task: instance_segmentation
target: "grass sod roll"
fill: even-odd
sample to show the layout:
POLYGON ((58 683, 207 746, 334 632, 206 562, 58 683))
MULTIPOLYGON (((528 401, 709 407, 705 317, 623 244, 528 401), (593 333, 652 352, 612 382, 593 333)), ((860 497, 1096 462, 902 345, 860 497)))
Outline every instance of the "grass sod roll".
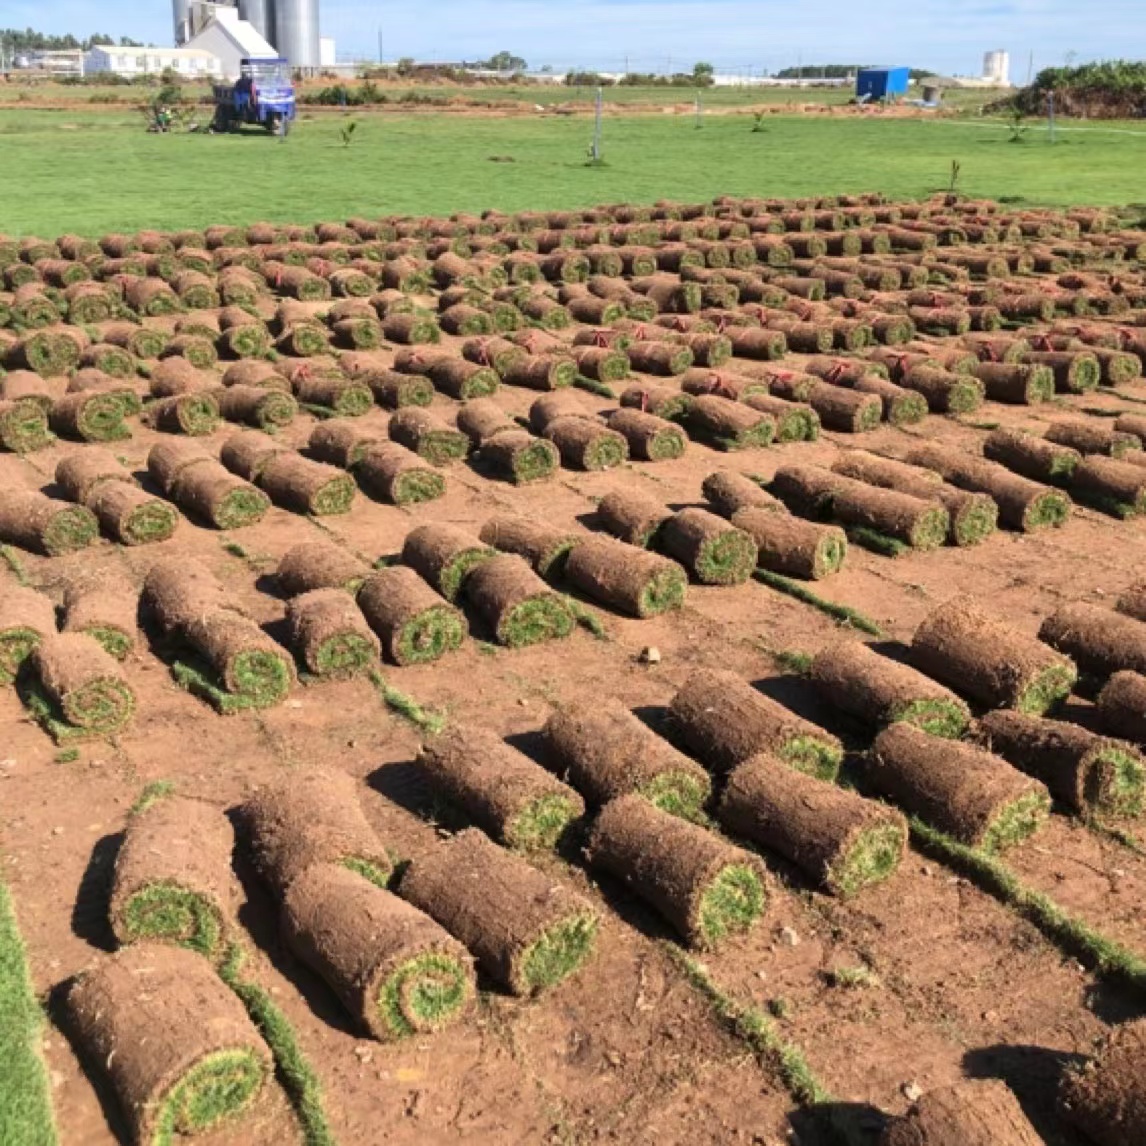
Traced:
POLYGON ((1146 513, 1146 465, 1134 464, 1097 455, 1087 455, 1073 472, 1070 489, 1079 499, 1120 518, 1128 518, 1146 513))
POLYGON ((109 909, 110 924, 120 946, 141 942, 168 944, 186 948, 218 964, 228 944, 239 930, 238 913, 245 897, 231 867, 235 841, 231 822, 221 807, 188 798, 168 796, 129 816, 123 844, 117 856, 109 909))
POLYGON ((85 507, 56 500, 38 491, 11 487, 0 491, 0 541, 50 556, 57 556, 78 551, 91 545, 98 537, 98 523, 93 513, 85 507))
POLYGON ((380 888, 388 886, 393 866, 390 856, 364 814, 359 801, 359 785, 349 774, 328 767, 310 767, 280 778, 257 791, 240 810, 240 820, 250 846, 252 858, 258 874, 275 894, 281 897, 304 872, 318 864, 338 864, 358 873, 380 888))
POLYGON ((571 415, 554 418, 540 432, 556 446, 564 463, 572 468, 593 472, 615 468, 628 460, 629 448, 625 437, 591 418, 571 415))
POLYGON ((578 362, 574 359, 543 355, 516 358, 509 362, 503 370, 499 371, 502 381, 507 385, 539 391, 550 391, 573 386, 579 372, 578 362))
POLYGON ((776 421, 774 417, 733 401, 714 395, 705 395, 694 398, 686 413, 686 426, 714 447, 728 451, 766 447, 773 442, 776 431, 776 421))
POLYGON ((1075 602, 1062 607, 1045 619, 1039 631, 1039 639, 1073 661, 1083 675, 1104 681, 1116 672, 1127 671, 1146 673, 1146 623, 1108 608, 1083 602, 1075 602))
POLYGON ((124 420, 124 404, 118 393, 96 390, 83 390, 66 394, 57 400, 52 408, 49 421, 52 429, 62 437, 87 442, 103 442, 123 440, 131 437, 131 432, 124 420))
POLYGON ((326 981, 359 1027, 383 1042, 439 1031, 461 1017, 475 996, 473 961, 466 949, 427 914, 344 866, 322 862, 311 866, 289 886, 283 907, 284 935, 291 952, 326 981))
MULTIPOLYGON (((229 606, 228 596, 221 583, 207 567, 193 559, 166 557, 153 562, 145 577, 142 593, 142 611, 164 635, 181 637, 185 626, 196 616, 229 606)), ((240 609, 232 607, 234 615, 243 615, 240 609)))
POLYGON ((947 509, 949 516, 948 540, 959 547, 979 544, 997 531, 998 507, 988 495, 959 489, 946 484, 933 472, 864 451, 857 450, 846 453, 832 464, 833 471, 874 486, 890 489, 925 500, 938 501, 947 509))
POLYGON ((96 488, 87 500, 87 506, 95 515, 105 535, 122 544, 129 546, 152 544, 168 540, 174 533, 180 520, 179 512, 169 503, 148 493, 136 485, 123 482, 105 482, 96 488))
POLYGON ((693 353, 688 347, 665 341, 634 341, 626 349, 631 368, 637 372, 652 374, 658 376, 675 376, 682 375, 693 366, 694 358, 693 353))
POLYGON ((1054 376, 1056 393, 1085 393, 1095 389, 1101 384, 1102 368, 1096 356, 1088 351, 1046 351, 1042 352, 1030 352, 1024 356, 1024 363, 1044 366, 1050 369, 1054 376))
MULTIPOLYGON (((765 393, 753 393, 744 398, 745 403, 754 409, 774 417, 776 424, 776 443, 784 443, 798 441, 816 441, 819 437, 822 423, 819 415, 811 405, 801 402, 794 402, 765 393)), ((880 417, 883 410, 880 405, 880 417)))
POLYGON ((354 469, 354 475, 360 486, 368 496, 402 506, 436 500, 444 495, 446 488, 445 477, 413 452, 393 441, 370 448, 354 469))
POLYGON ((675 460, 683 455, 687 447, 688 439, 682 429, 670 421, 636 409, 622 407, 609 416, 607 424, 609 429, 623 435, 628 443, 630 457, 645 461, 675 460))
POLYGON ((382 321, 383 336, 389 341, 407 345, 428 345, 437 344, 441 339, 441 330, 436 319, 432 315, 413 312, 405 313, 389 313, 382 321))
POLYGON ((751 535, 722 518, 703 509, 687 508, 671 516, 658 531, 658 545, 669 556, 680 563, 703 585, 735 585, 748 581, 757 565, 758 549, 751 535))
POLYGON ((499 643, 511 648, 521 648, 569 636, 576 624, 576 619, 563 597, 553 591, 532 569, 525 559, 512 554, 500 554, 476 565, 468 577, 464 594, 477 615, 499 643))
POLYGON ((481 528, 480 541, 502 552, 513 553, 525 558, 539 575, 547 579, 554 579, 562 575, 568 555, 584 534, 575 530, 566 531, 531 518, 509 514, 501 514, 489 519, 481 528))
POLYGON ((25 367, 45 377, 53 377, 65 374, 77 367, 83 350, 89 341, 78 328, 56 327, 38 330, 21 338, 9 352, 7 362, 8 367, 25 367))
POLYGON ((273 1074, 272 1055, 237 997, 219 978, 209 963, 193 952, 143 942, 120 950, 78 981, 67 996, 68 1021, 87 1060, 104 1070, 137 1142, 167 1146, 178 1136, 201 1134, 237 1122, 252 1105, 273 1074))
POLYGON ((1094 1057, 1068 1070, 1059 1084, 1058 1111, 1061 1117, 1099 1146, 1123 1146, 1146 1139, 1146 1020, 1134 1019, 1117 1025, 1103 1038, 1094 1057))
POLYGON ((80 360, 81 367, 96 369, 113 377, 129 379, 136 375, 137 362, 130 352, 122 348, 109 344, 96 344, 85 349, 80 360))
POLYGON ((534 437, 525 431, 511 430, 496 435, 481 445, 480 456, 498 474, 517 484, 526 484, 552 478, 560 467, 561 456, 556 446, 548 440, 534 437))
POLYGON ((376 665, 380 654, 380 644, 355 602, 345 591, 335 588, 319 588, 292 598, 287 607, 290 644, 299 662, 312 674, 325 680, 344 680, 363 675, 376 665))
POLYGON ((258 481, 260 487, 275 504, 294 512, 318 516, 328 516, 348 513, 352 507, 357 488, 352 476, 335 467, 303 457, 291 451, 275 456, 261 469, 258 481))
POLYGON ((554 988, 585 965, 593 955, 600 920, 591 903, 490 840, 484 833, 470 828, 413 862, 403 877, 398 891, 402 897, 437 920, 475 956, 480 970, 518 996, 532 997, 554 988))
POLYGON ((632 364, 627 353, 623 349, 600 346, 574 346, 570 349, 580 374, 607 385, 620 383, 630 376, 632 369, 632 364))
POLYGON ((517 430, 518 426, 493 398, 478 398, 463 404, 457 414, 457 429, 465 434, 472 445, 476 448, 500 433, 517 430))
POLYGON ((689 819, 699 818, 711 795, 711 779, 704 769, 657 735, 614 697, 605 697, 595 701, 560 707, 549 719, 543 731, 547 749, 559 773, 595 807, 621 796, 636 793, 666 812, 689 819))
MULTIPOLYGON (((807 402, 812 408, 824 429, 847 433, 862 433, 877 429, 883 417, 883 403, 878 396, 825 383, 820 383, 812 388, 807 397, 807 402)), ((748 399, 750 404, 762 409, 753 399, 748 399)))
POLYGON ((30 588, 16 584, 8 584, 0 596, 0 684, 9 684, 14 680, 24 661, 28 659, 43 640, 56 633, 55 609, 50 598, 30 588))
POLYGON ((358 605, 370 626, 380 639, 387 659, 398 665, 431 663, 461 646, 467 634, 466 622, 460 611, 442 599, 411 569, 400 565, 377 570, 366 579, 358 593, 358 605))
POLYGON ((93 446, 85 449, 73 450, 60 459, 55 468, 55 482, 65 497, 72 501, 84 504, 99 485, 112 481, 134 484, 133 474, 108 450, 93 446))
POLYGON ((946 508, 936 500, 926 500, 893 490, 883 489, 809 465, 790 465, 779 468, 769 489, 794 512, 806 517, 825 518, 848 527, 872 530, 919 550, 932 550, 944 544, 950 530, 950 516, 946 508))
POLYGON ((983 744, 1017 768, 1043 782, 1057 801, 1083 816, 1137 816, 1146 801, 1146 763, 1138 749, 1128 742, 1099 736, 1077 725, 1000 709, 986 714, 977 728, 983 744))
POLYGON ((868 724, 880 727, 903 721, 936 736, 959 740, 970 725, 971 715, 966 704, 950 690, 911 667, 882 656, 860 640, 849 640, 827 647, 813 658, 809 676, 827 702, 868 724))
POLYGON ((826 780, 834 780, 843 758, 843 746, 834 735, 804 719, 764 695, 734 673, 718 670, 703 670, 692 674, 678 691, 670 704, 670 716, 688 748, 710 769, 727 773, 758 752, 769 752, 795 768, 826 780))
POLYGON ((935 442, 926 442, 910 450, 905 460, 910 464, 929 469, 939 474, 945 481, 962 489, 986 494, 992 497, 999 507, 998 521, 1002 527, 1024 532, 1063 525, 1069 518, 1073 507, 1070 498, 1064 493, 1012 472, 1005 466, 935 442))
POLYGON ((32 654, 32 666, 38 677, 40 685, 66 725, 83 733, 95 736, 114 734, 127 726, 134 714, 136 702, 135 695, 119 664, 92 635, 78 632, 66 632, 48 636, 40 642, 32 654))
POLYGON ((517 850, 544 850, 553 848, 574 822, 584 815, 586 805, 579 794, 529 758, 503 742, 498 735, 482 727, 451 728, 424 744, 418 758, 435 791, 464 812, 471 822, 504 845, 517 850))
POLYGON ((47 414, 36 401, 23 399, 19 400, 0 400, 0 447, 10 452, 22 455, 47 447, 53 439, 47 414))
POLYGON ((226 329, 219 337, 218 344, 219 350, 231 358, 246 359, 261 359, 268 355, 272 348, 272 339, 266 327, 263 323, 252 318, 249 322, 226 329))
POLYGON ((921 365, 908 368, 900 382, 903 387, 916 391, 924 396, 931 411, 935 413, 958 414, 970 413, 982 405, 984 397, 984 385, 976 376, 929 365, 921 365))
MULTIPOLYGON (((169 335, 162 331, 126 322, 115 322, 101 328, 101 336, 104 343, 119 346, 127 350, 139 359, 154 359, 159 357, 169 340, 169 335)), ((73 321, 77 321, 73 314, 73 321)))
POLYGON ((839 571, 843 566, 847 553, 847 536, 840 527, 802 520, 785 512, 779 513, 772 509, 749 506, 734 512, 731 517, 732 525, 750 535, 757 548, 757 567, 771 572, 805 580, 819 580, 839 571))
POLYGON ((767 396, 769 392, 769 382, 765 379, 756 378, 725 370, 717 370, 709 368, 693 368, 680 378, 681 390, 695 397, 710 394, 740 402, 750 396, 767 396))
POLYGON ((293 421, 298 411, 298 403, 294 397, 281 391, 253 386, 235 385, 223 390, 216 396, 221 416, 227 421, 241 423, 263 430, 285 426, 293 421))
POLYGON ((286 651, 262 631, 257 624, 226 608, 217 608, 189 619, 183 630, 186 641, 204 659, 224 691, 248 707, 264 709, 284 700, 294 680, 293 664, 286 651))
POLYGON ((1146 745, 1146 676, 1132 671, 1122 671, 1112 675, 1100 692, 1097 701, 1097 709, 1100 725, 1106 732, 1142 745, 1146 745))
POLYGON ((988 362, 980 362, 976 368, 975 375, 983 385, 986 398, 991 401, 1021 405, 1034 405, 1049 402, 1055 393, 1055 382, 1053 372, 1047 367, 1031 363, 988 362))
POLYGON ((470 442, 465 433, 452 427, 430 410, 416 407, 408 407, 395 412, 390 419, 389 434, 392 440, 412 451, 435 466, 444 466, 456 461, 465 459, 470 450, 470 442))
POLYGON ((456 601, 466 578, 480 563, 493 559, 498 553, 464 530, 443 523, 432 523, 415 528, 406 536, 402 552, 402 561, 450 602, 456 601))
POLYGON ((911 644, 910 662, 922 672, 988 708, 1010 708, 1040 716, 1071 694, 1079 672, 1072 660, 1033 637, 1027 635, 992 617, 971 597, 954 597, 931 612, 917 629, 911 644))
POLYGON ((714 510, 722 516, 731 518, 738 510, 751 508, 784 514, 788 513, 783 504, 750 478, 732 471, 715 471, 706 476, 702 484, 702 493, 714 510))
POLYGON ((1076 468, 1083 460, 1080 452, 1068 446, 1056 444, 1024 431, 1000 428, 990 432, 983 441, 983 453, 985 458, 1029 479, 1050 484, 1068 484, 1076 468))
POLYGON ((622 408, 637 409, 668 421, 677 422, 686 422, 688 414, 695 401, 695 397, 672 387, 642 382, 628 387, 622 393, 619 401, 622 408))
POLYGON ((276 581, 279 591, 289 599, 321 589, 339 589, 355 595, 370 573, 367 564, 342 547, 323 539, 296 544, 282 556, 276 571, 276 581))
POLYGON ((296 377, 293 386, 294 394, 299 403, 328 410, 338 417, 361 417, 374 407, 373 391, 364 383, 337 375, 316 374, 296 377))
POLYGON ((1072 419, 1052 422, 1046 432, 1046 440, 1056 444, 1074 449, 1084 455, 1104 455, 1118 459, 1131 451, 1141 451, 1142 443, 1134 434, 1121 432, 1088 419, 1072 419))
POLYGON ((728 776, 716 815, 724 829, 786 859, 828 892, 846 899, 893 876, 905 853, 909 833, 905 818, 893 808, 794 769, 768 753, 751 756, 728 776))
POLYGON ((370 388, 378 405, 388 409, 399 409, 410 406, 428 406, 433 402, 434 388, 429 379, 421 375, 413 374, 404 374, 388 369, 379 369, 363 373, 360 377, 370 388))
POLYGON ((500 380, 495 370, 456 358, 441 358, 429 364, 425 371, 435 389, 449 397, 462 401, 474 398, 492 395, 499 388, 500 380))
POLYGON ((612 536, 630 545, 648 548, 655 546, 664 525, 673 515, 672 511, 654 498, 636 489, 627 488, 612 491, 603 497, 597 507, 595 517, 600 526, 612 536))
POLYGON ((920 1097, 904 1116, 892 1118, 879 1138, 876 1146, 970 1146, 1042 1146, 1044 1140, 1031 1123, 1015 1095, 1006 1083, 997 1079, 975 1079, 932 1090, 920 1097))
POLYGON ((883 419, 892 426, 914 425, 923 420, 930 411, 925 397, 915 391, 906 389, 876 374, 870 374, 859 378, 854 384, 854 389, 858 392, 876 395, 880 400, 883 410, 883 419))
POLYGON ((757 858, 701 827, 665 812, 638 795, 624 795, 607 804, 596 818, 586 852, 591 867, 614 877, 657 910, 692 947, 714 950, 726 939, 748 931, 762 920, 769 906, 770 892, 765 869, 757 858))
POLYGON ((159 432, 185 434, 189 436, 205 436, 215 432, 221 421, 218 402, 212 392, 201 391, 171 396, 154 401, 146 410, 148 419, 159 432))
POLYGON ((139 593, 133 583, 109 566, 97 571, 81 571, 69 578, 64 587, 62 631, 84 633, 96 639, 104 649, 118 661, 124 661, 136 646, 138 639, 138 623, 139 593))
POLYGON ((995 854, 1037 833, 1050 814, 1050 797, 1045 786, 984 749, 928 734, 910 724, 896 723, 883 730, 876 739, 864 778, 873 789, 911 815, 964 844, 995 854))
POLYGON ((256 524, 264 517, 271 503, 267 494, 242 478, 230 472, 219 463, 212 460, 190 466, 180 473, 173 494, 175 501, 191 516, 220 530, 233 530, 256 524))
POLYGON ((597 603, 637 618, 651 617, 683 606, 688 586, 688 576, 684 568, 674 561, 610 538, 592 537, 579 541, 570 551, 565 564, 565 577, 574 588, 597 603))

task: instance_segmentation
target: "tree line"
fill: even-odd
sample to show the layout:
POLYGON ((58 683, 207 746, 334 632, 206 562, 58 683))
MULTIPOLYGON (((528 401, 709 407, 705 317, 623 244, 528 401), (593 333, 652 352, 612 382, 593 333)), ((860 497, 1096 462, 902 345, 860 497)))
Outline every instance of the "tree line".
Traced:
POLYGON ((0 45, 7 53, 16 54, 40 51, 67 51, 88 50, 95 46, 143 47, 148 46, 129 37, 116 38, 106 34, 96 34, 80 39, 70 34, 60 36, 38 32, 31 28, 23 29, 0 29, 0 45))

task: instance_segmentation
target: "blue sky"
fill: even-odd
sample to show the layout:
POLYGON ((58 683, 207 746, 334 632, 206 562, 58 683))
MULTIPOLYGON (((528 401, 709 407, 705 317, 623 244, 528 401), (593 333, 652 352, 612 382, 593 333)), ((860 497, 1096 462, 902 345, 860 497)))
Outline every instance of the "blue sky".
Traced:
MULTIPOLYGON (((548 0, 320 0, 322 33, 336 37, 340 56, 376 58, 379 26, 385 56, 446 60, 484 57, 506 48, 536 64, 597 66, 605 70, 647 70, 686 69, 702 58, 727 71, 774 70, 796 62, 847 61, 897 63, 966 74, 978 72, 985 50, 1004 47, 1012 53, 1012 78, 1024 80, 1032 51, 1036 68, 1063 63, 1070 52, 1079 60, 1146 53, 1146 0, 921 0, 548 0)), ((0 25, 88 35, 95 31, 162 43, 171 42, 170 0, 0 0, 0 25)))

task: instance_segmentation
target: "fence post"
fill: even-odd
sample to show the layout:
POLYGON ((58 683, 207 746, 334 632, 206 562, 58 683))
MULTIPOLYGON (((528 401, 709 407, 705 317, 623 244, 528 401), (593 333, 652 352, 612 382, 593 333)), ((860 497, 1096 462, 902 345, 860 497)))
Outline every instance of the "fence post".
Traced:
POLYGON ((596 91, 595 124, 592 148, 592 161, 596 163, 600 162, 602 157, 601 143, 602 129, 603 88, 598 86, 596 91))

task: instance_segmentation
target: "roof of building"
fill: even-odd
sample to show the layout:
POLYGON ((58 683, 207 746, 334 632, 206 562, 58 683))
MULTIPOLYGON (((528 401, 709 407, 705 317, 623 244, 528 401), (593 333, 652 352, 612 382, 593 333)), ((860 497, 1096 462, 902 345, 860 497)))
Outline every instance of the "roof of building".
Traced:
POLYGON ((184 47, 175 48, 171 47, 123 47, 115 45, 94 45, 90 51, 95 52, 100 51, 109 55, 133 57, 156 56, 161 56, 165 58, 213 58, 213 54, 203 49, 184 47))
POLYGON ((240 19, 236 9, 222 8, 216 10, 214 18, 195 36, 187 42, 192 45, 205 33, 214 27, 224 32, 238 50, 240 55, 244 58, 258 59, 263 58, 278 58, 279 54, 250 22, 240 19))

